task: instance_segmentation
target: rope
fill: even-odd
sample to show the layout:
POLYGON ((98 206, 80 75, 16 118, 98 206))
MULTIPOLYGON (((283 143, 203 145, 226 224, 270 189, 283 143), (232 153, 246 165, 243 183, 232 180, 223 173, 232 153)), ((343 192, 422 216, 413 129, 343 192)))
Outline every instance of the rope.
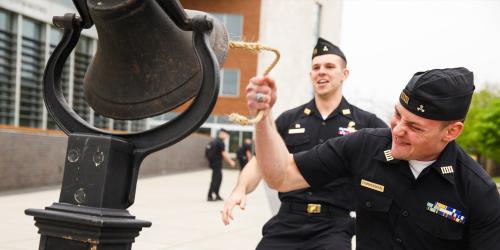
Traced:
MULTIPOLYGON (((271 70, 275 67, 280 58, 280 54, 278 50, 258 43, 245 42, 237 41, 229 41, 229 47, 232 48, 241 49, 249 51, 255 53, 257 53, 264 50, 273 52, 275 54, 275 58, 271 64, 266 68, 263 75, 268 75, 271 70)), ((251 119, 237 113, 232 113, 228 115, 228 119, 232 122, 237 123, 241 125, 255 124, 261 121, 264 115, 264 111, 260 110, 255 118, 251 119)))

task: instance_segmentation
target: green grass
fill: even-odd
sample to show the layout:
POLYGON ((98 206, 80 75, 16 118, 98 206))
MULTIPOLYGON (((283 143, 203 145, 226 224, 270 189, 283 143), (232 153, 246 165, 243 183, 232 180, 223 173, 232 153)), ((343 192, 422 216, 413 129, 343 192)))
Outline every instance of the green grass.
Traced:
POLYGON ((496 183, 500 184, 500 176, 496 176, 498 177, 493 177, 493 179, 496 183))

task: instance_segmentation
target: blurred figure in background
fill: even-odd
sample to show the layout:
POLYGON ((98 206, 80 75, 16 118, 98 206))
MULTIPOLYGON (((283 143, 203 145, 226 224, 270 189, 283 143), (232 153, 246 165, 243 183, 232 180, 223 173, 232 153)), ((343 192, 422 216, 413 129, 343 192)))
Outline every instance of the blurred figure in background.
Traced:
POLYGON ((209 166, 212 170, 212 176, 207 198, 207 201, 216 201, 223 200, 219 193, 220 186, 222 181, 222 160, 226 160, 231 167, 235 167, 235 162, 231 159, 229 155, 225 150, 225 146, 224 142, 229 136, 228 131, 224 129, 220 129, 216 138, 215 138, 206 145, 205 152, 205 156, 209 162, 209 166))

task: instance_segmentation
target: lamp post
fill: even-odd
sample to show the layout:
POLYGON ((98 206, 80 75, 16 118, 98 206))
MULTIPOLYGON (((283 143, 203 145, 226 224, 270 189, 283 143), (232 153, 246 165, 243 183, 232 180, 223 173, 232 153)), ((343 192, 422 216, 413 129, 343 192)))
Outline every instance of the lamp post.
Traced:
MULTIPOLYGON (((27 209, 24 213, 34 217, 41 236, 39 250, 81 249, 98 250, 123 250, 132 248, 132 244, 142 228, 151 226, 151 222, 137 219, 126 210, 134 203, 137 178, 141 162, 148 154, 176 143, 201 126, 214 107, 219 87, 219 64, 223 62, 227 49, 227 34, 224 27, 200 12, 188 12, 194 16, 188 15, 177 0, 107 1, 73 0, 80 15, 70 14, 53 18, 54 24, 64 30, 64 36, 49 59, 44 73, 43 92, 47 109, 62 130, 69 136, 61 190, 59 201, 43 209, 27 209), (172 109, 193 98, 190 107, 173 120, 155 128, 142 132, 126 134, 117 134, 95 128, 78 116, 67 104, 63 95, 60 81, 64 63, 78 42, 82 29, 91 27, 95 23, 100 37, 97 52, 85 77, 85 88, 95 88, 86 92, 90 105, 99 113, 121 119, 136 119, 152 116, 172 109), (138 39, 134 41, 120 38, 112 39, 121 33, 103 27, 111 23, 117 27, 117 20, 126 23, 142 23, 153 20, 170 32, 162 35, 171 39, 167 41, 156 41, 157 47, 152 47, 154 40, 138 39), (95 89, 115 92, 109 100, 101 99, 111 93, 95 93, 95 89), (169 95, 159 95, 156 99, 149 96, 151 90, 169 95), (176 50, 177 46, 186 47, 186 41, 178 41, 188 38, 188 50, 176 50), (113 68, 113 60, 120 60, 121 66, 113 68), (157 54, 160 58, 149 56, 138 58, 133 56, 157 54), (171 44, 168 50, 158 48, 166 43, 171 44), (154 51, 136 51, 138 48, 149 48, 154 51), (156 68, 158 62, 167 62, 156 68), (192 76, 186 78, 185 70, 192 76), (112 45, 103 43, 113 41, 112 45), (115 84, 110 89, 108 84, 115 84), (134 84, 142 87, 133 88, 134 84)), ((121 31, 136 37, 151 36, 149 27, 138 25, 145 30, 137 30, 125 25, 121 31)))

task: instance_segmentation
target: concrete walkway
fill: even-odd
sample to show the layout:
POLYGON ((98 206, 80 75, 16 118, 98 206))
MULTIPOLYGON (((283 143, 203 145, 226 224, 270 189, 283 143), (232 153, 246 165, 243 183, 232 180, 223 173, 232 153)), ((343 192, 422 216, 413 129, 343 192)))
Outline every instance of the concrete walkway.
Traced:
MULTIPOLYGON (((153 223, 152 227, 143 229, 133 245, 133 249, 140 250, 213 250, 254 249, 261 236, 261 227, 269 218, 271 213, 266 199, 264 189, 260 185, 249 197, 246 211, 235 210, 235 220, 230 226, 224 226, 221 221, 219 212, 222 208, 224 202, 207 202, 206 198, 211 174, 209 170, 195 172, 140 179, 137 186, 136 202, 128 211, 139 219, 147 220, 153 223)), ((38 249, 39 237, 33 218, 24 214, 25 208, 43 208, 58 200, 60 191, 58 187, 0 193, 0 250, 29 250, 38 249)), ((221 191, 222 197, 227 197, 236 182, 239 171, 225 169, 221 191)))

